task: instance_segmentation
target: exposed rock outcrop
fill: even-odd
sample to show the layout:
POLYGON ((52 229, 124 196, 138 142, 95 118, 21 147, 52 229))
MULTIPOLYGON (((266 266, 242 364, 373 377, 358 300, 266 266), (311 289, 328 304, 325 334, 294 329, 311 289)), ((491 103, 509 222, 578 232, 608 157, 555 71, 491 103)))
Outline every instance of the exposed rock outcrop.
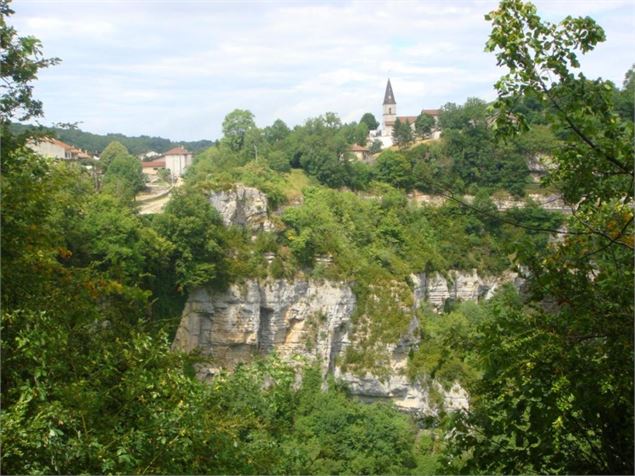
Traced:
POLYGON ((426 274, 427 273, 413 274, 409 277, 413 283, 414 303, 416 309, 426 302, 438 311, 443 310, 447 302, 467 301, 471 300, 475 301, 486 300, 492 297, 498 288, 504 284, 511 283, 520 290, 525 280, 514 272, 508 271, 499 276, 491 277, 481 277, 474 268, 471 272, 450 271, 446 277, 438 273, 426 274))
MULTIPOLYGON (((556 194, 549 194, 547 195, 534 193, 528 194, 527 199, 518 199, 511 196, 496 197, 492 197, 492 201, 499 211, 509 210, 515 208, 523 208, 527 206, 530 200, 542 208, 548 211, 564 213, 566 214, 571 213, 571 207, 566 204, 560 195, 556 194)), ((424 194, 419 192, 413 192, 409 194, 409 200, 416 205, 425 205, 433 207, 440 207, 447 203, 449 199, 445 196, 424 194)), ((460 199, 468 204, 473 204, 475 196, 471 195, 463 195, 460 199)))
POLYGON ((268 216, 268 210, 267 199, 264 193, 255 188, 238 184, 227 190, 215 191, 210 195, 209 200, 212 205, 220 214, 225 225, 243 226, 255 232, 260 231, 272 231, 274 227, 268 216))
POLYGON ((355 297, 349 286, 331 282, 301 281, 289 282, 282 280, 259 282, 250 280, 242 285, 233 285, 225 292, 212 292, 201 288, 192 292, 187 302, 174 344, 176 348, 187 351, 197 349, 212 356, 218 365, 230 368, 259 354, 266 354, 274 351, 283 359, 291 361, 297 356, 309 361, 320 361, 325 373, 333 370, 336 358, 348 343, 347 339, 351 316, 355 306, 355 297))
MULTIPOLYGON (((457 384, 448 390, 435 382, 411 382, 406 375, 409 351, 420 344, 417 330, 419 324, 414 314, 407 330, 396 343, 387 345, 386 373, 381 377, 368 373, 361 375, 343 370, 337 365, 351 341, 352 317, 357 302, 352 290, 347 284, 325 281, 248 280, 244 283, 232 285, 223 293, 200 288, 190 293, 174 343, 174 348, 185 351, 197 350, 212 357, 214 366, 232 369, 238 363, 250 361, 254 356, 273 352, 289 363, 319 363, 324 376, 331 374, 348 385, 352 393, 366 400, 390 399, 401 409, 423 415, 434 415, 442 408, 449 410, 468 407, 467 393, 457 384)), ((423 273, 411 276, 414 307, 419 307, 425 300, 437 309, 442 309, 447 300, 488 299, 496 288, 507 281, 519 286, 522 280, 512 272, 496 278, 482 278, 474 271, 469 273, 451 272, 447 278, 435 273, 429 276, 423 273)), ((201 368, 201 378, 216 372, 216 368, 201 368)))

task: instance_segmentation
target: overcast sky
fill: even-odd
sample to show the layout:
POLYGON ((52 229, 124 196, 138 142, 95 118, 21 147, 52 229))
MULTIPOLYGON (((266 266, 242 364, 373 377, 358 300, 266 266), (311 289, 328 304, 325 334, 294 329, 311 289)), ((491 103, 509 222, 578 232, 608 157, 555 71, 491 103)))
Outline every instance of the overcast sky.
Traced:
MULTIPOLYGON (((96 133, 119 132, 129 135, 155 135, 177 140, 218 139, 224 115, 236 108, 253 111, 261 128, 280 118, 291 126, 328 111, 336 112, 345 122, 358 120, 364 112, 371 111, 379 120, 387 76, 391 78, 399 114, 415 115, 423 108, 437 108, 448 102, 463 103, 467 97, 494 98, 493 84, 502 72, 496 68, 494 55, 482 52, 490 27, 482 16, 496 7, 497 1, 364 1, 302 2, 263 1, 259 2, 181 1, 46 1, 18 0, 12 4, 16 14, 9 20, 22 35, 31 34, 42 40, 46 56, 58 56, 64 62, 41 73, 35 89, 36 96, 44 102, 45 118, 41 123, 78 122, 81 129, 96 133)), ((607 32, 607 41, 582 60, 582 70, 589 76, 607 78, 621 85, 625 73, 635 61, 635 0, 536 1, 541 17, 555 22, 567 15, 591 15, 607 32)))

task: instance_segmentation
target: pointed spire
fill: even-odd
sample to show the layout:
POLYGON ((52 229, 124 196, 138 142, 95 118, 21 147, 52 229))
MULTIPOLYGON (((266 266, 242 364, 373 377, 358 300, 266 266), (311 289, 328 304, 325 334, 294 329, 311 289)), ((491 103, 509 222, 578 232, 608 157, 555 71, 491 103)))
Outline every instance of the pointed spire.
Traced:
POLYGON ((388 79, 383 104, 385 105, 390 104, 395 105, 396 103, 390 81, 390 79, 388 79))

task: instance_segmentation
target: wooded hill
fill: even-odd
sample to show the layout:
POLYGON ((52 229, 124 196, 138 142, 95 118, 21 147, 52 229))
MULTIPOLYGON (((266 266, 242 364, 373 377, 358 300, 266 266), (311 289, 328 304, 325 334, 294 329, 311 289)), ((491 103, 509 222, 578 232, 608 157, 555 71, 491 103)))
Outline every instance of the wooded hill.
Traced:
POLYGON ((188 141, 173 141, 162 137, 140 136, 132 137, 117 133, 101 134, 96 134, 76 128, 42 127, 13 123, 11 127, 12 134, 20 134, 30 131, 48 135, 95 155, 100 155, 107 145, 114 141, 119 142, 125 146, 132 155, 138 155, 150 151, 161 153, 165 152, 172 148, 181 145, 193 153, 212 146, 214 142, 210 140, 188 141))

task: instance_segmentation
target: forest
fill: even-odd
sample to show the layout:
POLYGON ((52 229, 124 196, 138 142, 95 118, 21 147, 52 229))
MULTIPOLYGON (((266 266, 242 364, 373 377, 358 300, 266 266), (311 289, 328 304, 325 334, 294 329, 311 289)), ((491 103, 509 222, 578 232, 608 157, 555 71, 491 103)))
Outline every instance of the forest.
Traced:
POLYGON ((54 130, 59 138, 102 154, 97 175, 79 165, 40 157, 25 145, 37 130, 15 124, 42 116, 43 106, 32 94, 39 70, 54 68, 59 59, 44 57, 38 39, 21 36, 8 22, 13 12, 8 1, 0 0, 3 79, 6 84, 1 97, 1 348, 0 473, 14 474, 633 474, 633 303, 633 187, 635 67, 627 71, 622 85, 581 75, 577 58, 605 40, 604 30, 591 18, 566 18, 556 25, 542 20, 531 2, 504 0, 486 18, 492 29, 485 47, 507 71, 496 84, 497 98, 492 104, 476 98, 441 108, 441 140, 399 137, 398 146, 379 152, 373 164, 355 160, 349 147, 367 140, 369 116, 348 124, 329 112, 291 128, 281 120, 259 129, 250 110, 235 109, 224 118, 222 139, 194 144, 195 161, 161 213, 142 215, 134 195, 145 186, 137 154, 148 148, 169 148, 163 139, 84 135, 72 130, 54 130), (324 380, 317 364, 299 370, 272 353, 201 382, 195 370, 211 357, 171 348, 189 292, 201 287, 220 291, 245 280, 310 279, 351 283, 357 301, 353 324, 364 331, 339 364, 360 374, 386 372, 382 351, 406 331, 410 320, 403 310, 412 273, 474 269, 492 277, 513 269, 526 275, 525 291, 504 285, 489 301, 452 302, 438 312, 425 305, 416 310, 421 345, 408 356, 408 379, 431 379, 448 386, 458 382, 469 393, 469 409, 420 417, 399 411, 391 402, 363 403, 332 375, 324 380), (225 225, 208 196, 238 184, 257 188, 266 194, 274 229, 253 234, 243 228, 225 225), (546 211, 531 196, 559 193, 572 213, 546 211), (416 193, 444 197, 440 206, 412 203, 416 193), (523 200, 526 207, 498 210, 494 198, 523 200), (546 160, 537 183, 528 163, 537 156, 546 160), (333 261, 328 267, 319 262, 326 255, 333 261), (265 253, 276 256, 268 265, 265 253))

